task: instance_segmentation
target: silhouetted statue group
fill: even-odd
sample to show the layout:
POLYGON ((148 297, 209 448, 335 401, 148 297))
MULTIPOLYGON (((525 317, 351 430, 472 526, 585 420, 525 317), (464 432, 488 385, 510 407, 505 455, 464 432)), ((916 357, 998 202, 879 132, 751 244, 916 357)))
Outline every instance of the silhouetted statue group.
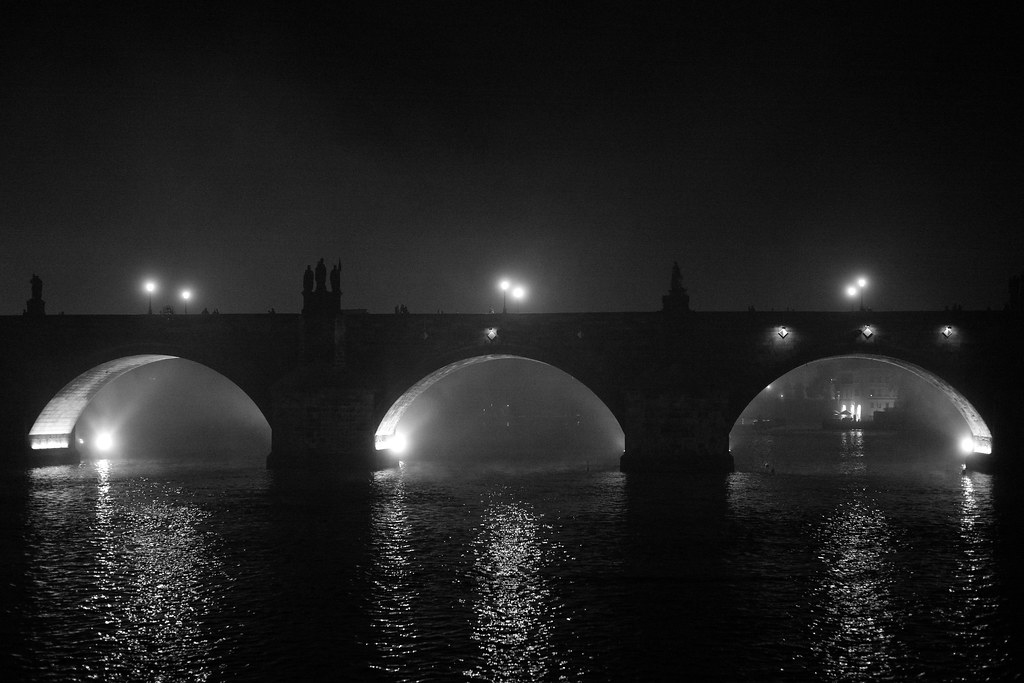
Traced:
MULTIPOLYGON (((314 271, 313 267, 308 265, 303 278, 303 293, 316 292, 326 292, 327 272, 323 257, 318 262, 314 271)), ((330 284, 331 292, 340 292, 340 259, 337 264, 333 265, 330 274, 330 284)))
POLYGON ((342 293, 340 289, 340 260, 332 266, 329 276, 330 292, 327 288, 328 272, 323 258, 321 257, 314 268, 308 264, 303 276, 303 314, 319 314, 332 313, 340 311, 340 298, 342 293))

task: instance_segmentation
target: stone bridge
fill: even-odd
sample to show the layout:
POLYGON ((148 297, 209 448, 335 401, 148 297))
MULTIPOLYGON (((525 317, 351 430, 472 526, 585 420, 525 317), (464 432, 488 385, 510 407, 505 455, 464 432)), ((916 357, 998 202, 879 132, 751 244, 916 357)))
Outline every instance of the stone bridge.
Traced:
POLYGON ((1024 412, 1020 398, 1024 370, 1024 318, 1020 312, 696 312, 666 303, 664 310, 649 312, 536 314, 377 314, 307 306, 304 314, 213 315, 29 315, 0 317, 0 456, 43 462, 57 455, 75 457, 75 422, 90 399, 108 382, 137 367, 173 356, 195 361, 218 372, 244 390, 262 411, 272 430, 271 466, 326 465, 360 470, 381 467, 380 449, 390 447, 403 410, 432 383, 471 364, 511 356, 544 362, 570 374, 594 392, 615 415, 625 435, 624 470, 731 470, 728 433, 747 404, 780 375, 811 361, 837 357, 871 357, 906 368, 945 392, 970 425, 978 465, 1011 461, 1020 450, 1024 412))

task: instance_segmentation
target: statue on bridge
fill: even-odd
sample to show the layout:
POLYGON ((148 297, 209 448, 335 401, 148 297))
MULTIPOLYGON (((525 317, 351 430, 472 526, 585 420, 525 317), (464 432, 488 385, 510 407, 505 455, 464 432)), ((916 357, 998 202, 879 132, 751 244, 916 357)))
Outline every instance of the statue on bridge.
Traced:
POLYGON ((326 278, 327 270, 322 257, 318 262, 315 271, 316 291, 321 292, 326 290, 326 278))
POLYGON ((330 284, 332 292, 340 292, 340 259, 337 264, 332 267, 330 274, 330 284))
POLYGON ((45 315, 45 302, 41 299, 42 287, 42 280, 35 273, 30 280, 31 290, 31 297, 26 303, 26 308, 24 314, 30 316, 40 316, 45 315))
POLYGON ((312 292, 314 283, 314 273, 311 266, 307 264, 307 268, 303 276, 303 293, 312 292))
POLYGON ((668 294, 663 297, 663 311, 669 313, 680 313, 689 311, 689 297, 685 289, 682 285, 682 281, 681 272, 678 263, 674 261, 671 274, 670 287, 668 294))
POLYGON ((672 270, 669 293, 671 294, 683 291, 681 273, 678 262, 674 262, 672 270))

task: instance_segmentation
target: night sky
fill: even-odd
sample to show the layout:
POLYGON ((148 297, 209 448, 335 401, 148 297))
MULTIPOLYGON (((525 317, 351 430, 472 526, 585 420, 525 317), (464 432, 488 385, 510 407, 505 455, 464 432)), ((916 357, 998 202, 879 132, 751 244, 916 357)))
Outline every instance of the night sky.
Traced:
POLYGON ((1004 307, 1008 277, 1024 270, 1020 114, 1012 102, 1021 89, 1020 10, 963 3, 746 3, 651 4, 430 2, 412 3, 51 3, 0 3, 0 314, 21 314, 36 272, 50 313, 143 313, 147 303, 141 282, 151 276, 162 284, 153 307, 173 302, 181 285, 196 291, 188 312, 299 312, 302 271, 319 258, 342 263, 343 306, 384 313, 403 303, 413 312, 482 312, 502 306, 496 282, 504 276, 527 286, 523 312, 657 310, 676 260, 696 310, 847 310, 844 286, 862 273, 870 280, 865 304, 878 310, 1004 307))

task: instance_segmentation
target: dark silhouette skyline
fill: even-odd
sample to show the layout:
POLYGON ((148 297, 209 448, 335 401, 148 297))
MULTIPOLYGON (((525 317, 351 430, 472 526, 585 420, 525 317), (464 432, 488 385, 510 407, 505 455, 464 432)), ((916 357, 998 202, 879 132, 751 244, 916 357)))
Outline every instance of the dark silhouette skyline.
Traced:
POLYGON ((1019 10, 1011 7, 714 5, 540 4, 257 3, 214 5, 151 3, 133 9, 90 3, 10 2, 0 12, 0 314, 21 314, 31 273, 46 281, 47 313, 144 313, 144 278, 158 280, 153 306, 178 305, 177 290, 191 287, 190 310, 299 312, 302 306, 300 274, 314 254, 338 255, 343 306, 385 313, 401 301, 413 312, 484 312, 501 307, 500 277, 527 286, 522 312, 657 310, 674 260, 694 310, 849 310, 844 286, 861 274, 869 278, 866 306, 878 310, 1003 308, 1009 278, 1024 271, 1017 115, 1019 10))

